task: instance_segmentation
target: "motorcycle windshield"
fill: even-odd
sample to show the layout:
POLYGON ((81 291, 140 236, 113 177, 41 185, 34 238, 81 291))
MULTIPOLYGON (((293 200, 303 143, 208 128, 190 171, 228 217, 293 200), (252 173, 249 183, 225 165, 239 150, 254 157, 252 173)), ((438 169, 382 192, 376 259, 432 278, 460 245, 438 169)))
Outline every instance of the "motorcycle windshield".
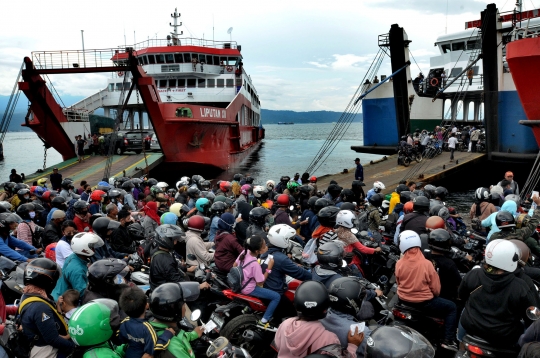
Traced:
POLYGON ((435 356, 435 351, 433 347, 427 339, 423 336, 417 332, 411 329, 409 333, 402 332, 403 335, 409 335, 413 343, 408 354, 404 357, 409 358, 431 358, 435 356))

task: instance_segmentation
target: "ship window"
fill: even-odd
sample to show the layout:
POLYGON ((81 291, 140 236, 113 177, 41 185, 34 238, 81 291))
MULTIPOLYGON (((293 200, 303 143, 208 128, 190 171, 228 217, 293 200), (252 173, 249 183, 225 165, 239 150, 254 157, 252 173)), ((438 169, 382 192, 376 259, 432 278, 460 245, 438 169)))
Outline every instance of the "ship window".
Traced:
POLYGON ((220 64, 223 63, 225 65, 227 65, 227 57, 220 57, 220 64))
POLYGON ((234 85, 234 79, 226 79, 226 87, 233 87, 234 85))
POLYGON ((481 44, 479 40, 473 40, 471 41, 467 41, 467 50, 479 49, 481 48, 481 44))
POLYGON ((200 88, 204 88, 205 86, 205 84, 206 80, 204 79, 197 79, 197 87, 200 88))
POLYGON ((472 69, 473 69, 473 73, 474 75, 478 75, 479 73, 479 66, 473 66, 472 69))
POLYGON ((175 113, 176 117, 185 118, 193 118, 192 111, 190 108, 180 107, 176 109, 175 113))
POLYGON ((111 92, 115 91, 114 90, 114 83, 109 83, 108 87, 108 91, 111 92))
POLYGON ((167 86, 167 80, 159 80, 159 87, 162 88, 166 88, 167 86))
POLYGON ((217 56, 213 56, 213 63, 214 65, 218 65, 220 64, 219 61, 219 57, 217 56))
POLYGON ((242 80, 241 78, 237 78, 235 79, 236 85, 237 87, 241 87, 242 85, 242 80))
POLYGON ((186 86, 186 82, 185 79, 178 79, 178 87, 184 87, 186 86))
POLYGON ((450 44, 443 44, 442 43, 441 48, 444 54, 445 53, 449 52, 451 51, 450 46, 450 44))
POLYGON ((208 79, 207 82, 207 86, 208 88, 212 88, 215 87, 215 79, 208 79))
POLYGON ((141 56, 140 58, 139 56, 139 61, 142 65, 146 65, 147 64, 147 60, 146 56, 141 56))
POLYGON ((465 48, 465 43, 463 42, 459 42, 455 43, 452 43, 452 51, 457 51, 464 50, 465 48))
POLYGON ((217 79, 217 87, 224 87, 224 79, 217 79))
POLYGON ((179 72, 179 65, 162 65, 161 68, 161 72, 179 72))
POLYGON ((164 56, 163 54, 158 54, 160 55, 155 55, 156 57, 156 62, 159 64, 165 63, 164 56))
POLYGON ((196 79, 192 78, 194 79, 187 79, 187 87, 195 87, 196 81, 196 79))
POLYGON ((191 63, 191 54, 189 53, 184 53, 183 55, 184 59, 184 63, 191 63))
POLYGON ((182 54, 174 54, 175 62, 176 63, 183 63, 183 58, 182 54))
POLYGON ((116 83, 116 91, 121 91, 122 89, 122 82, 118 82, 120 83, 116 83))
POLYGON ((462 72, 462 68, 460 67, 455 67, 457 68, 453 68, 451 72, 449 77, 455 77, 461 73, 462 72))
POLYGON ((149 64, 153 64, 157 63, 155 61, 154 55, 148 55, 148 58, 149 64))
POLYGON ((199 54, 198 56, 198 60, 201 64, 202 62, 206 63, 206 55, 199 54))
POLYGON ((168 87, 173 88, 177 87, 176 86, 176 79, 169 79, 169 82, 168 87))
POLYGON ((166 54, 165 57, 166 63, 174 63, 174 58, 173 54, 166 54))
POLYGON ((235 66, 236 66, 238 59, 237 57, 229 57, 228 60, 228 65, 235 66))

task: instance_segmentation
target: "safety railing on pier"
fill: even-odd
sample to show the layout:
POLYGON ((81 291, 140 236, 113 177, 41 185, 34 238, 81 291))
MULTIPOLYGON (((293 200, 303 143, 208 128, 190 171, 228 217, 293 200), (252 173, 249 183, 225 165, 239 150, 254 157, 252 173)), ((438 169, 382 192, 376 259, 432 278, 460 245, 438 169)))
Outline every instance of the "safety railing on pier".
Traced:
POLYGON ((32 52, 32 60, 36 69, 41 70, 77 69, 86 68, 107 68, 117 66, 113 61, 118 55, 123 54, 123 58, 127 58, 125 49, 121 50, 117 49, 93 49, 91 50, 71 50, 49 51, 36 51, 32 52))

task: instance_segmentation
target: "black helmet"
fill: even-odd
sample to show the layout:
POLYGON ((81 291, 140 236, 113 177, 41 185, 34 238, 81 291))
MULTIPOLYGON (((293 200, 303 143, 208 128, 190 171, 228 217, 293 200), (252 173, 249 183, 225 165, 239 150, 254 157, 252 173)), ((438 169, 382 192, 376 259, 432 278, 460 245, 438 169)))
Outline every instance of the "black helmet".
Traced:
POLYGON ((435 194, 436 187, 430 184, 429 184, 424 187, 424 191, 425 195, 429 198, 434 198, 434 194, 435 194))
POLYGON ((448 194, 448 190, 444 187, 440 186, 436 188, 434 192, 434 195, 437 199, 437 196, 440 200, 444 200, 448 194))
POLYGON ((386 358, 391 357, 395 358, 418 357, 432 357, 436 355, 433 347, 423 336, 413 329, 406 326, 380 326, 374 329, 367 339, 367 352, 366 357, 375 358, 386 358))
POLYGON ((314 205, 315 213, 317 213, 322 209, 328 206, 334 205, 334 202, 325 198, 319 198, 315 203, 314 205))
POLYGON ((192 184, 197 185, 197 187, 199 187, 201 182, 205 180, 202 176, 198 175, 193 175, 191 179, 192 180, 192 184))
POLYGON ((318 247, 317 253, 317 259, 319 263, 322 267, 326 269, 335 270, 341 267, 344 255, 344 250, 342 245, 332 241, 330 241, 318 247))
POLYGON ((66 190, 69 190, 71 186, 72 189, 73 187, 73 180, 69 178, 65 178, 61 183, 61 187, 66 190))
POLYGON ((12 191, 17 192, 22 189, 29 189, 28 185, 27 185, 23 183, 17 183, 16 185, 15 183, 14 190, 12 191))
POLYGON ((252 223, 261 227, 265 224, 265 220, 266 218, 271 212, 267 209, 263 207, 256 207, 251 210, 249 214, 249 221, 252 223))
POLYGON ((89 205, 86 201, 82 200, 77 200, 73 205, 73 206, 75 213, 80 214, 84 214, 88 212, 88 205, 89 205))
POLYGON ((31 211, 35 211, 34 206, 32 203, 25 203, 27 204, 23 204, 19 205, 16 211, 17 215, 19 215, 22 219, 26 220, 30 220, 30 213, 31 211))
POLYGON ((123 194, 117 189, 111 189, 107 194, 108 197, 112 199, 114 199, 121 196, 123 194))
POLYGON ((356 207, 354 203, 346 202, 345 202, 340 206, 340 210, 348 210, 354 213, 356 211, 356 207))
POLYGON ((365 286, 361 283, 359 278, 355 277, 342 277, 333 281, 329 288, 330 302, 331 307, 337 311, 348 314, 354 317, 357 317, 359 313, 366 294, 365 286))
POLYGON ((150 310, 155 318, 163 321, 176 322, 182 319, 182 310, 184 302, 195 301, 199 296, 200 290, 198 282, 182 282, 180 283, 165 283, 154 289, 150 297, 150 310))
POLYGON ((200 186, 202 190, 210 190, 212 186, 211 182, 207 180, 204 180, 200 182, 200 186))
POLYGON ((128 226, 128 231, 131 239, 135 241, 140 241, 145 239, 145 234, 144 229, 140 223, 132 223, 132 224, 128 226))
POLYGON ((475 192, 475 199, 481 202, 484 201, 486 201, 490 199, 490 193, 489 189, 483 187, 479 187, 475 192))
POLYGON ((57 208, 65 211, 67 207, 66 205, 66 201, 63 197, 59 196, 55 196, 51 201, 51 205, 53 208, 57 208))
POLYGON ((298 190, 300 194, 301 195, 305 196, 309 196, 313 190, 313 187, 307 184, 306 184, 299 186, 298 190))
POLYGON ((513 215, 509 212, 504 210, 503 211, 499 211, 496 215, 495 219, 497 227, 500 229, 507 228, 509 229, 516 226, 515 223, 515 219, 513 215))
POLYGON ((185 234, 183 230, 179 227, 175 225, 169 224, 162 224, 156 228, 155 232, 155 236, 154 240, 159 246, 169 250, 174 250, 174 240, 180 240, 185 238, 185 234))
POLYGON ((282 184, 283 185, 286 187, 286 185, 290 180, 291 178, 288 176, 282 176, 280 179, 280 181, 282 184))
POLYGON ((368 200, 369 203, 375 207, 381 207, 384 199, 384 196, 380 194, 373 194, 368 200))
POLYGON ((190 187, 187 191, 187 195, 192 198, 196 198, 200 196, 200 190, 198 188, 194 187, 190 187))
POLYGON ((330 298, 327 290, 323 283, 316 281, 306 281, 299 285, 295 293, 294 300, 294 305, 299 317, 312 321, 321 319, 326 317, 327 311, 330 305, 330 298))
POLYGON ((343 188, 336 184, 333 184, 328 187, 327 191, 331 196, 333 198, 339 196, 343 188))
POLYGON ((317 196, 313 196, 309 198, 308 203, 308 207, 312 209, 314 209, 316 201, 319 199, 317 196))
POLYGON ((98 218, 93 222, 92 227, 93 231, 102 238, 106 238, 108 230, 113 230, 119 227, 120 223, 112 220, 107 217, 101 217, 99 218, 98 218))
POLYGON ((220 201, 217 201, 213 203, 211 207, 211 211, 214 215, 219 216, 224 213, 227 208, 227 206, 224 202, 220 201))
POLYGON ((436 250, 445 251, 449 251, 451 246, 451 238, 449 232, 444 229, 435 229, 429 233, 428 242, 430 247, 436 250))
POLYGON ((337 215, 340 210, 340 208, 333 206, 328 206, 326 207, 321 209, 317 214, 318 220, 321 225, 327 227, 331 227, 333 228, 336 224, 336 219, 337 215))
POLYGON ((354 200, 355 196, 354 192, 350 189, 343 189, 341 193, 340 192, 340 197, 341 197, 343 202, 347 202, 352 203, 354 200))
POLYGON ((17 191, 17 195, 19 199, 20 200, 22 201, 29 200, 30 196, 30 190, 26 188, 24 188, 17 191), (25 196, 28 196, 28 198, 25 198, 25 196))
POLYGON ((114 284, 114 279, 117 275, 121 274, 125 275, 129 270, 127 267, 127 263, 123 260, 115 258, 108 258, 94 262, 88 269, 88 276, 89 282, 95 286, 99 286, 105 284, 114 284))
POLYGON ((108 193, 111 189, 110 185, 97 185, 96 190, 100 190, 106 193, 108 193))
POLYGON ((427 197, 423 196, 419 196, 414 199, 413 204, 413 210, 421 213, 428 212, 430 207, 430 201, 427 197))
POLYGON ((248 175, 249 176, 245 177, 245 183, 248 184, 253 184, 254 180, 254 178, 248 175))
POLYGON ((242 174, 236 174, 233 176, 233 180, 235 181, 239 181, 238 182, 242 180, 243 177, 242 174))
POLYGON ((135 184, 130 180, 129 180, 122 183, 121 188, 122 188, 127 191, 131 191, 131 189, 135 188, 135 184))
POLYGON ((3 185, 5 191, 8 192, 14 192, 14 191, 16 184, 17 183, 11 182, 5 182, 3 185))
POLYGON ((10 203, 6 201, 0 201, 0 213, 9 212, 10 212, 12 207, 11 203, 10 203))
POLYGON ((146 182, 147 186, 151 187, 158 184, 158 181, 157 180, 153 178, 149 178, 146 182))
POLYGON ((359 180, 355 180, 352 182, 352 186, 351 186, 353 190, 358 189, 363 186, 365 186, 365 182, 364 184, 363 182, 359 180))
POLYGON ((408 191, 402 191, 400 194, 400 203, 403 204, 404 204, 410 201, 415 197, 416 197, 414 194, 407 190, 408 191))
POLYGON ((44 290, 48 295, 52 292, 60 275, 60 270, 55 262, 46 258, 38 258, 28 263, 25 269, 24 280, 24 284, 25 286, 30 284, 38 287, 44 290))
POLYGON ((409 187, 408 189, 407 185, 403 184, 399 184, 396 189, 395 191, 399 194, 404 191, 409 191, 409 187))

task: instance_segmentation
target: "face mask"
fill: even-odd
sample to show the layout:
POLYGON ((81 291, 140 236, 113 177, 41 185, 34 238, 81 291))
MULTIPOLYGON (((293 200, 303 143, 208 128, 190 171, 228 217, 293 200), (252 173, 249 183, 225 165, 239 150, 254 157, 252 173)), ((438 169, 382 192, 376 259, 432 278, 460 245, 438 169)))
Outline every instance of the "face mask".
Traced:
POLYGON ((30 197, 26 195, 25 194, 24 199, 28 200, 30 197))
POLYGON ((30 212, 29 215, 31 219, 35 218, 35 212, 30 212))
POLYGON ((86 193, 90 194, 91 192, 90 188, 89 190, 86 191, 86 193))

